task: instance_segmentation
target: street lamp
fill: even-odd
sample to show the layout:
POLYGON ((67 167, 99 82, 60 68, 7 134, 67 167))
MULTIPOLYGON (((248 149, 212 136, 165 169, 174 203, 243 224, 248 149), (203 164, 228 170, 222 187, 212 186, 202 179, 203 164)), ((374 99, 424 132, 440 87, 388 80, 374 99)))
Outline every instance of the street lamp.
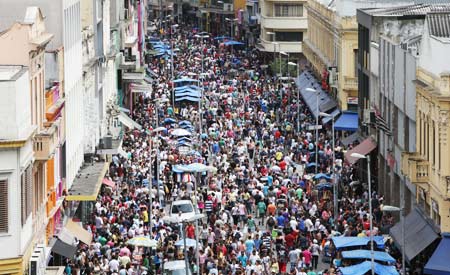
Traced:
MULTIPOLYGON (((199 133, 200 137, 199 141, 201 146, 202 123, 202 109, 203 91, 204 91, 203 86, 203 81, 200 81, 200 85, 201 89, 200 93, 201 93, 200 97, 199 106, 198 105, 199 111, 198 109, 199 115, 199 133)), ((204 59, 203 46, 203 42, 205 38, 209 38, 209 35, 195 35, 196 39, 197 38, 203 39, 201 41, 201 76, 203 76, 204 72, 204 59)))
POLYGON ((338 210, 339 212, 338 205, 338 183, 336 179, 335 170, 335 132, 334 125, 335 119, 333 115, 327 113, 321 112, 318 114, 323 117, 331 117, 332 125, 332 166, 333 186, 333 196, 334 214, 335 228, 336 226, 337 228, 336 223, 338 216, 338 210))
POLYGON ((315 172, 317 175, 318 169, 318 141, 319 135, 318 137, 319 119, 318 121, 319 115, 319 91, 312 88, 306 88, 305 90, 308 92, 315 93, 316 95, 316 116, 315 135, 316 140, 315 143, 315 164, 316 162, 315 168, 315 172))
MULTIPOLYGON (((300 89, 298 85, 297 86, 297 132, 301 131, 300 130, 300 89)), ((288 62, 288 65, 297 67, 297 80, 299 77, 299 68, 300 66, 296 63, 292 62, 288 62)), ((288 69, 289 71, 289 66, 288 69)))
POLYGON ((370 238, 371 258, 371 274, 374 275, 374 256, 373 235, 373 222, 372 201, 371 181, 370 168, 370 156, 368 155, 364 155, 357 153, 353 153, 352 152, 351 157, 359 159, 366 159, 367 161, 368 188, 369 204, 369 213, 370 233, 370 238))
POLYGON ((402 237, 402 252, 401 250, 402 256, 402 274, 406 274, 406 268, 405 264, 406 264, 405 254, 406 248, 405 249, 406 244, 405 239, 405 216, 404 218, 405 211, 404 207, 400 208, 395 206, 385 205, 381 205, 380 209, 384 212, 399 212, 401 216, 402 237))

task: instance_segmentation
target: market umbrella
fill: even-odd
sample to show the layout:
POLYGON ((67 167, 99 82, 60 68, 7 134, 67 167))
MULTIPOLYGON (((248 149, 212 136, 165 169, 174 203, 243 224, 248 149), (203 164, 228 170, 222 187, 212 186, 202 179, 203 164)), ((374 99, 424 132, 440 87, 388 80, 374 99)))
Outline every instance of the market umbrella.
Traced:
POLYGON ((172 118, 166 118, 165 120, 164 118, 164 123, 167 124, 171 124, 176 123, 176 120, 172 118))
MULTIPOLYGON (((196 247, 196 241, 195 239, 187 238, 186 239, 186 247, 196 247)), ((175 244, 175 246, 179 246, 183 247, 184 245, 184 239, 182 239, 178 240, 175 244)))
POLYGON ((174 129, 170 134, 174 136, 191 136, 192 134, 188 131, 184 129, 178 128, 176 129, 174 129))
POLYGON ((130 245, 142 247, 156 247, 157 245, 157 241, 146 237, 135 237, 127 241, 127 244, 130 245))
POLYGON ((320 179, 325 178, 323 179, 328 179, 328 180, 332 178, 326 174, 320 173, 319 173, 315 175, 314 178, 315 179, 320 179))
POLYGON ((276 172, 280 172, 281 170, 281 168, 279 166, 275 165, 271 167, 270 170, 276 172))
POLYGON ((322 183, 315 185, 315 187, 314 188, 318 190, 320 190, 331 189, 332 187, 330 183, 322 183))
POLYGON ((152 132, 158 132, 168 130, 164 127, 158 127, 154 129, 153 128, 152 132))

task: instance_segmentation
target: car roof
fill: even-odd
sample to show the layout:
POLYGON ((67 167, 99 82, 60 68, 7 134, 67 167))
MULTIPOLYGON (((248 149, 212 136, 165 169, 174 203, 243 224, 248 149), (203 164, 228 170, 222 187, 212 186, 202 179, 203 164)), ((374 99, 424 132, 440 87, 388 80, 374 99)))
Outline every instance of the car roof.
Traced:
POLYGON ((175 201, 171 204, 176 205, 187 204, 191 204, 193 203, 189 200, 179 200, 175 201))

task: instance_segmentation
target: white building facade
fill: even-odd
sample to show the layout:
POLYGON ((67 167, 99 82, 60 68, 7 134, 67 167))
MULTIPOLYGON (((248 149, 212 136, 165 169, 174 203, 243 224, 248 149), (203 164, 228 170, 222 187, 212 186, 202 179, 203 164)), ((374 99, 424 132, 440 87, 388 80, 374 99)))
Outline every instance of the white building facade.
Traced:
POLYGON ((279 0, 262 0, 260 3, 261 12, 260 13, 260 26, 261 30, 260 35, 260 40, 257 46, 261 51, 272 52, 301 53, 302 51, 302 44, 303 38, 306 38, 307 26, 307 13, 306 9, 307 1, 301 0, 277 1, 279 0))

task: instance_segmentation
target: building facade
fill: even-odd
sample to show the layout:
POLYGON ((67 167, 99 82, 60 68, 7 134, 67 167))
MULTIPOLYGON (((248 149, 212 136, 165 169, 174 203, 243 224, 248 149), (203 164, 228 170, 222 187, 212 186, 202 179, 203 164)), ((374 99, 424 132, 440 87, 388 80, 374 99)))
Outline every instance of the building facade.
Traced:
POLYGON ((441 232, 450 232, 450 220, 449 216, 450 202, 450 160, 447 153, 449 150, 448 137, 450 133, 449 121, 450 117, 450 57, 445 53, 450 51, 450 35, 449 30, 441 27, 450 24, 450 10, 437 12, 432 12, 427 15, 420 48, 420 54, 418 62, 416 86, 417 95, 416 100, 416 150, 402 154, 402 171, 406 176, 417 188, 416 198, 417 204, 430 219, 440 228, 441 232))
POLYGON ((30 245, 33 239, 34 218, 33 213, 33 168, 35 159, 33 149, 33 141, 37 128, 36 124, 33 124, 32 111, 32 99, 30 95, 31 88, 29 78, 29 71, 27 67, 15 65, 1 65, 0 70, 0 89, 3 97, 1 102, 0 119, 1 130, 0 141, 0 240, 3 248, 0 252, 0 273, 19 275, 24 274, 27 260, 31 255, 30 245))

